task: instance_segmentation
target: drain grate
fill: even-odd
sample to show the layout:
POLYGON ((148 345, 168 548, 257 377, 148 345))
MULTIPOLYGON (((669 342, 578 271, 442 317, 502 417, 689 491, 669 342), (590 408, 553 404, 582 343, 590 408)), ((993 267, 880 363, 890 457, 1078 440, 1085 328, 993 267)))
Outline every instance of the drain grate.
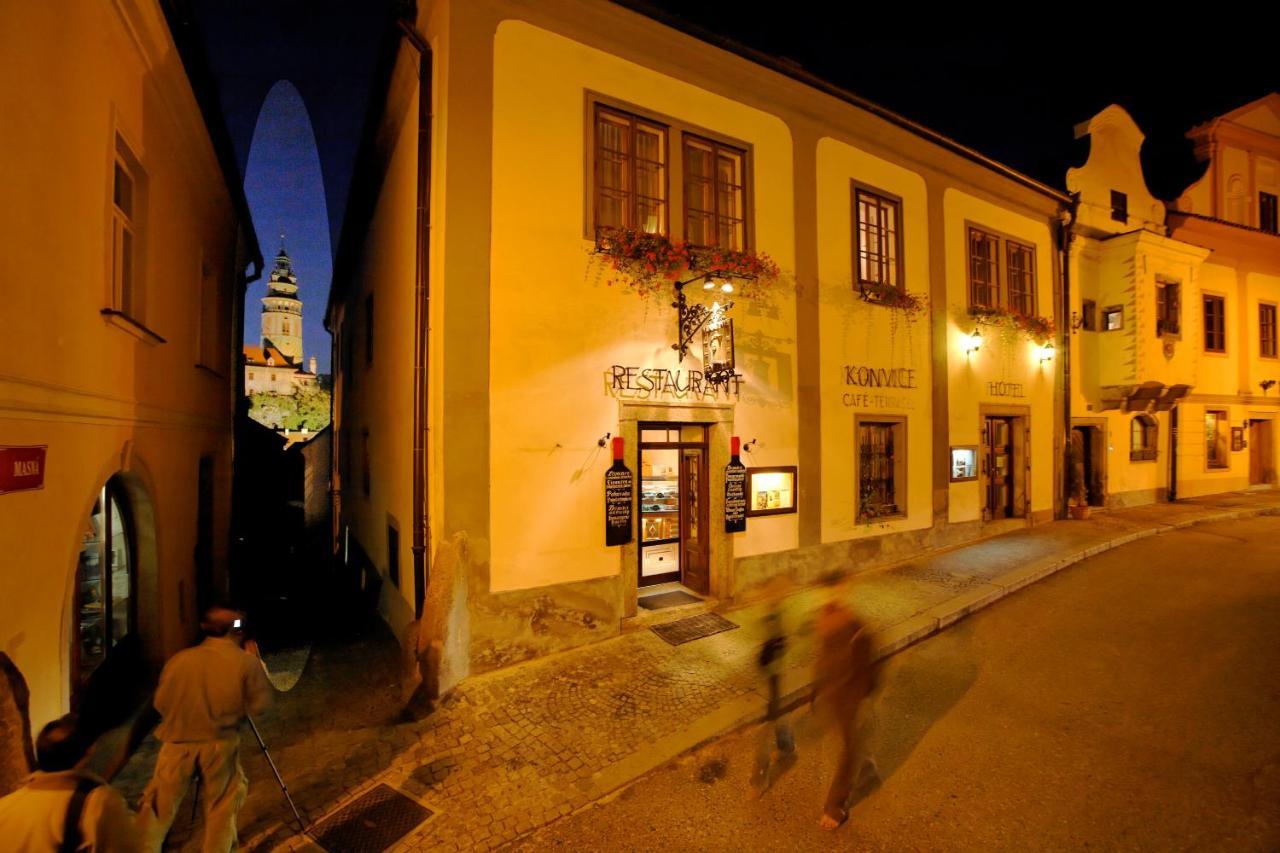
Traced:
POLYGON ((433 814, 431 810, 385 784, 380 784, 312 828, 308 834, 322 847, 331 853, 380 853, 394 844, 433 814))
POLYGON ((651 627, 651 630, 671 645, 678 645, 718 633, 738 628, 738 625, 714 613, 706 613, 651 627))
POLYGON ((656 610, 671 607, 701 602, 703 599, 681 590, 675 590, 666 592, 642 596, 638 600, 639 606, 648 610, 656 610))

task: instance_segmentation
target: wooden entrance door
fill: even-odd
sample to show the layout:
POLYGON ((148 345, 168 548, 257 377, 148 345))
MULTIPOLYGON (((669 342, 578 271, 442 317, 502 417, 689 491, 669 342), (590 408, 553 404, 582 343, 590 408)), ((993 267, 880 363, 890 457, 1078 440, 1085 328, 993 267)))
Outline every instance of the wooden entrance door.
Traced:
POLYGON ((1271 420, 1252 420, 1249 438, 1250 466, 1250 485, 1258 485, 1270 483, 1275 480, 1274 465, 1272 458, 1273 441, 1271 420))
POLYGON ((984 440, 985 463, 987 479, 986 502, 987 517, 993 520, 1014 517, 1015 474, 1013 443, 1013 419, 1008 417, 987 417, 985 421, 984 440))
POLYGON ((702 425, 663 424, 641 424, 639 467, 641 476, 640 499, 641 538, 638 582, 641 587, 677 581, 700 593, 709 594, 709 543, 706 427, 702 425))
POLYGON ((693 590, 702 594, 709 594, 709 553, 707 535, 707 498, 706 451, 702 448, 683 448, 682 452, 681 515, 681 538, 683 577, 684 584, 693 590))

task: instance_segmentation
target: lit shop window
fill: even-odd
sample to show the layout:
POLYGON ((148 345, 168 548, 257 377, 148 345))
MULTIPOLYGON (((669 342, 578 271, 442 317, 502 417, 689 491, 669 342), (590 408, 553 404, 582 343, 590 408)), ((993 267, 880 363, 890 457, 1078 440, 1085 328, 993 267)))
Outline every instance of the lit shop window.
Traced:
POLYGON ((858 522, 871 522, 879 518, 905 514, 905 419, 859 420, 857 427, 858 445, 858 522))
POLYGON ((1229 467, 1227 444, 1227 413, 1223 411, 1207 410, 1205 414, 1206 446, 1206 463, 1208 468, 1215 469, 1224 469, 1229 467))
POLYGON ((977 446, 972 446, 950 447, 950 482, 957 482, 973 480, 978 478, 977 465, 977 446))
POLYGON ((105 661, 107 652, 135 629, 135 578, 133 534, 122 490, 113 478, 99 494, 81 540, 75 594, 76 635, 72 639, 72 692, 74 705, 91 674, 105 661))
POLYGON ((796 466, 786 467, 754 468, 748 469, 748 516, 757 516, 790 513, 796 512, 796 466))

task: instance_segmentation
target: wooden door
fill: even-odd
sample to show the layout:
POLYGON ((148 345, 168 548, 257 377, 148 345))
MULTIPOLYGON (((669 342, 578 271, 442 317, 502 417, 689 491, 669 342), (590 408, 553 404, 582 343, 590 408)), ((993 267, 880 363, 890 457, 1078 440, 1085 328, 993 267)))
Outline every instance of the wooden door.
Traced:
POLYGON ((987 484, 987 516, 992 519, 1010 518, 1014 516, 1014 465, 1012 419, 1003 417, 988 417, 985 424, 984 447, 986 454, 987 484))
POLYGON ((1272 441, 1271 422, 1267 420, 1252 420, 1249 438, 1250 466, 1250 485, 1265 484, 1274 481, 1273 465, 1271 457, 1272 451, 1272 441))
POLYGON ((682 582, 691 589, 702 594, 709 594, 709 564, 706 467, 706 451, 702 448, 682 448, 681 453, 681 483, 680 496, 681 550, 682 582))

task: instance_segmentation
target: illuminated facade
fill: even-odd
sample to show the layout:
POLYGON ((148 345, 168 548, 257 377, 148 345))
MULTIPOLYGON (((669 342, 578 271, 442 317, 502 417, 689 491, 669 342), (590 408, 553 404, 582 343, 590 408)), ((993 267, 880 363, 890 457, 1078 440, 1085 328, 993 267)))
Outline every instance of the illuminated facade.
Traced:
POLYGON ((443 691, 469 674, 616 634, 656 582, 676 581, 696 594, 722 600, 741 595, 781 572, 805 583, 832 569, 859 569, 1049 518, 1061 512, 1062 385, 1061 372, 1059 215, 1069 198, 902 118, 785 66, 695 37, 615 5, 587 0, 541 5, 488 1, 428 4, 401 43, 375 146, 357 170, 357 183, 382 189, 355 202, 340 244, 327 323, 334 334, 336 539, 346 559, 383 579, 381 610, 443 691), (681 359, 674 283, 645 277, 646 248, 616 269, 609 256, 635 245, 721 254, 758 273, 766 254, 782 271, 775 280, 678 271, 687 306, 727 309, 732 332, 695 330, 681 359), (741 444, 745 496, 727 488, 735 436, 741 444), (624 480, 607 503, 604 478, 622 465, 632 473, 630 507, 624 480), (608 545, 615 521, 627 542, 608 545), (618 464, 609 451, 622 438, 618 464))
POLYGON ((33 730, 72 707, 83 681, 125 636, 135 635, 153 665, 197 635, 199 603, 225 594, 233 414, 238 394, 239 310, 247 265, 261 261, 229 153, 217 149, 205 124, 209 102, 194 90, 162 9, 154 0, 116 0, 89 4, 7 4, 0 34, 0 109, 7 118, 0 139, 0 182, 6 189, 0 224, 5 235, 5 306, 0 318, 0 511, 0 650, 11 656, 30 686, 33 730))
POLYGON ((1124 110, 1113 105, 1076 129, 1091 139, 1089 161, 1067 174, 1068 189, 1079 194, 1069 272, 1072 288, 1072 430, 1085 474, 1087 503, 1096 506, 1123 506, 1275 484, 1276 419, 1280 394, 1268 393, 1279 377, 1275 314, 1280 291, 1280 247, 1273 220, 1261 216, 1280 179, 1280 123, 1274 94, 1190 132, 1207 172, 1173 205, 1166 205, 1148 192, 1139 159, 1143 134, 1124 110), (1239 196, 1245 186, 1262 203, 1246 206, 1239 196))

